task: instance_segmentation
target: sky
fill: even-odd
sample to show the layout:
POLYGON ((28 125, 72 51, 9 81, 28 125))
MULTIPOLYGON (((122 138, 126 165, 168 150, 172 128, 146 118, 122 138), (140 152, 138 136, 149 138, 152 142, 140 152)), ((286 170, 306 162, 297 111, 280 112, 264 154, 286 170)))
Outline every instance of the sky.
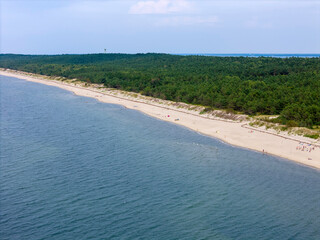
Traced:
POLYGON ((167 53, 270 53, 320 53, 320 0, 174 0, 31 0, 0 0, 0 53, 45 54, 98 53, 102 52, 115 53, 144 53, 148 52, 167 53))

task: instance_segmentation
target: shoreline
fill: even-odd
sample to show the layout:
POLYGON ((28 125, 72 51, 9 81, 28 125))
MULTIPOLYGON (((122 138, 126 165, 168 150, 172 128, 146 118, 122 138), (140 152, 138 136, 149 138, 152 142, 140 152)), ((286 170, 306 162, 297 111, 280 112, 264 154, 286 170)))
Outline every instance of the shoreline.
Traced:
MULTIPOLYGON (((137 98, 135 93, 130 93, 118 90, 108 89, 96 84, 91 84, 86 87, 84 83, 56 80, 45 76, 11 70, 0 70, 0 75, 17 78, 29 81, 57 87, 70 91, 77 95, 94 98, 105 103, 118 104, 130 109, 134 109, 161 120, 177 124, 210 137, 214 137, 232 145, 260 152, 263 154, 274 155, 307 166, 320 170, 320 143, 308 138, 300 136, 293 136, 286 133, 278 134, 265 130, 248 126, 249 120, 231 120, 214 117, 210 117, 199 113, 196 106, 192 109, 187 109, 179 106, 179 103, 148 97, 137 98)), ((186 104, 182 104, 186 106, 193 106, 186 104)))

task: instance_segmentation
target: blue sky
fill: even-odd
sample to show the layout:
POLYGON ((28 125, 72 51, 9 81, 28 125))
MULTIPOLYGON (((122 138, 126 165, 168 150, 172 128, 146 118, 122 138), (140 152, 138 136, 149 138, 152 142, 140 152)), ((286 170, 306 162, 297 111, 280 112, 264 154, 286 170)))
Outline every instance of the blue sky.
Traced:
POLYGON ((104 48, 109 52, 116 53, 160 52, 167 53, 320 53, 320 0, 197 0, 93 0, 89 1, 75 0, 0 0, 0 15, 1 25, 0 48, 2 53, 49 54, 74 53, 90 53, 103 52, 104 48))

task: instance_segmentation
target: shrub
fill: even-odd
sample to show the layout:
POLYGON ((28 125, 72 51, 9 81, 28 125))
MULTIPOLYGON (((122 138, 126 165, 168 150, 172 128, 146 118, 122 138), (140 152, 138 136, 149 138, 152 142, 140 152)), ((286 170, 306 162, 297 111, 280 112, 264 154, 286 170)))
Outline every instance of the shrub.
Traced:
POLYGON ((318 139, 319 138, 319 134, 306 134, 303 136, 315 139, 318 139))
POLYGON ((288 128, 289 127, 297 127, 298 126, 298 122, 297 122, 294 120, 288 120, 286 124, 288 128))

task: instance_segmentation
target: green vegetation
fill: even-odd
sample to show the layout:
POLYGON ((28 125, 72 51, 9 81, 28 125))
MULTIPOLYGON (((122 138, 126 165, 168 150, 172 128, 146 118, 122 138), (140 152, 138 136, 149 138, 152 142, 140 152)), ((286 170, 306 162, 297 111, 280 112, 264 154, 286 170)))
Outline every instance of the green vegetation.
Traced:
POLYGON ((318 139, 319 138, 319 134, 306 134, 303 136, 315 139, 318 139))
POLYGON ((102 83, 107 87, 142 93, 142 94, 159 98, 201 105, 217 109, 228 109, 252 115, 260 114, 271 115, 280 115, 271 121, 287 125, 291 127, 296 126, 312 127, 314 125, 320 125, 320 58, 273 58, 261 57, 257 58, 235 57, 182 56, 162 54, 138 54, 134 55, 122 54, 58 55, 53 56, 39 55, 19 55, 1 54, 0 59, 0 67, 53 76, 60 76, 68 78, 76 78, 85 82, 102 83))

